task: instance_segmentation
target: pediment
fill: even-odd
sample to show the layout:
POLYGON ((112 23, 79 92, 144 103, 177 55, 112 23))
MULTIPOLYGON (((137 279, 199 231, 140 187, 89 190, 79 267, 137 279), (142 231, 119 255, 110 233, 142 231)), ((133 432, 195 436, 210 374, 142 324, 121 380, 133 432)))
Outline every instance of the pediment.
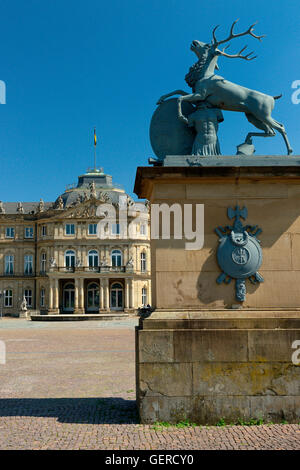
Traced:
POLYGON ((99 206, 105 204, 105 202, 95 199, 91 199, 84 202, 79 202, 72 206, 62 210, 58 217, 61 218, 96 218, 94 217, 100 218, 104 216, 97 214, 97 210, 99 206))

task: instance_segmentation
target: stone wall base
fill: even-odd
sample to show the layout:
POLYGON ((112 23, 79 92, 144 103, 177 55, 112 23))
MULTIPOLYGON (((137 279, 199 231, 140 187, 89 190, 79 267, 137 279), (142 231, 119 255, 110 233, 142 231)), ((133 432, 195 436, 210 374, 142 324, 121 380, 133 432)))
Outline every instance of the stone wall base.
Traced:
POLYGON ((297 424, 300 420, 300 366, 293 363, 292 356, 296 349, 293 344, 296 340, 300 341, 300 311, 278 311, 226 312, 222 311, 190 312, 154 312, 149 318, 142 320, 136 330, 136 366, 137 400, 141 423, 153 423, 159 421, 174 423, 185 420, 199 424, 216 424, 223 418, 227 424, 254 419, 262 419, 266 422, 279 423, 283 421, 297 424))

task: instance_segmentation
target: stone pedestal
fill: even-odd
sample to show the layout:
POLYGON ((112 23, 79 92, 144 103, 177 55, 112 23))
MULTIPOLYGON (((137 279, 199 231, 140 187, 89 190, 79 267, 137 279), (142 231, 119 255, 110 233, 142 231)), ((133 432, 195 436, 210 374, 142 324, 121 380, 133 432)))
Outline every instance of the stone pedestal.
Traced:
POLYGON ((204 204, 204 247, 199 250, 185 250, 187 240, 174 239, 171 226, 171 240, 151 240, 153 303, 156 311, 148 318, 141 321, 136 333, 137 385, 137 399, 142 422, 168 421, 175 422, 184 419, 204 424, 215 424, 222 418, 229 423, 253 418, 276 422, 286 421, 300 422, 300 367, 291 361, 296 341, 300 341, 300 177, 300 157, 227 157, 199 158, 194 166, 138 167, 135 190, 139 197, 149 199, 152 204, 179 204, 183 209, 185 204, 204 204), (217 262, 218 237, 214 231, 216 227, 229 225, 227 208, 248 207, 247 224, 260 226, 263 231, 259 236, 263 254, 263 262, 259 272, 264 279, 264 283, 252 285, 246 280, 247 294, 244 302, 238 302, 235 297, 234 283, 217 285, 216 280, 221 272, 217 262))
POLYGON ((60 313, 59 309, 57 308, 48 308, 47 314, 50 315, 59 315, 60 313))

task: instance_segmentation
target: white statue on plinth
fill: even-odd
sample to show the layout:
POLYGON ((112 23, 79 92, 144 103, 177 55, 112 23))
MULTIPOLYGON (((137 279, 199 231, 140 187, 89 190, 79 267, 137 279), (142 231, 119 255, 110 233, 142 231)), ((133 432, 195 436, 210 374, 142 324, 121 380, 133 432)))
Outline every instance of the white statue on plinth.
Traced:
POLYGON ((27 318, 28 316, 27 302, 25 296, 24 296, 20 306, 20 317, 27 318))

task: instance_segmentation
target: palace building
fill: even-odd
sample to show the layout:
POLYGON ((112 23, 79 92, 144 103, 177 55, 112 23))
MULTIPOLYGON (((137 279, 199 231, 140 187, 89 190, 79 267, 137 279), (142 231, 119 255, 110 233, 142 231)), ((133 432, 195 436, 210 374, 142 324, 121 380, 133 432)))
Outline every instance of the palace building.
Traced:
POLYGON ((119 186, 113 183, 111 176, 104 173, 102 169, 93 169, 78 177, 78 184, 70 186, 53 202, 4 202, 0 202, 0 309, 4 315, 17 315, 20 311, 20 307, 24 298, 30 314, 84 314, 107 313, 112 311, 137 312, 138 308, 151 302, 149 213, 147 204, 134 202, 119 186))

